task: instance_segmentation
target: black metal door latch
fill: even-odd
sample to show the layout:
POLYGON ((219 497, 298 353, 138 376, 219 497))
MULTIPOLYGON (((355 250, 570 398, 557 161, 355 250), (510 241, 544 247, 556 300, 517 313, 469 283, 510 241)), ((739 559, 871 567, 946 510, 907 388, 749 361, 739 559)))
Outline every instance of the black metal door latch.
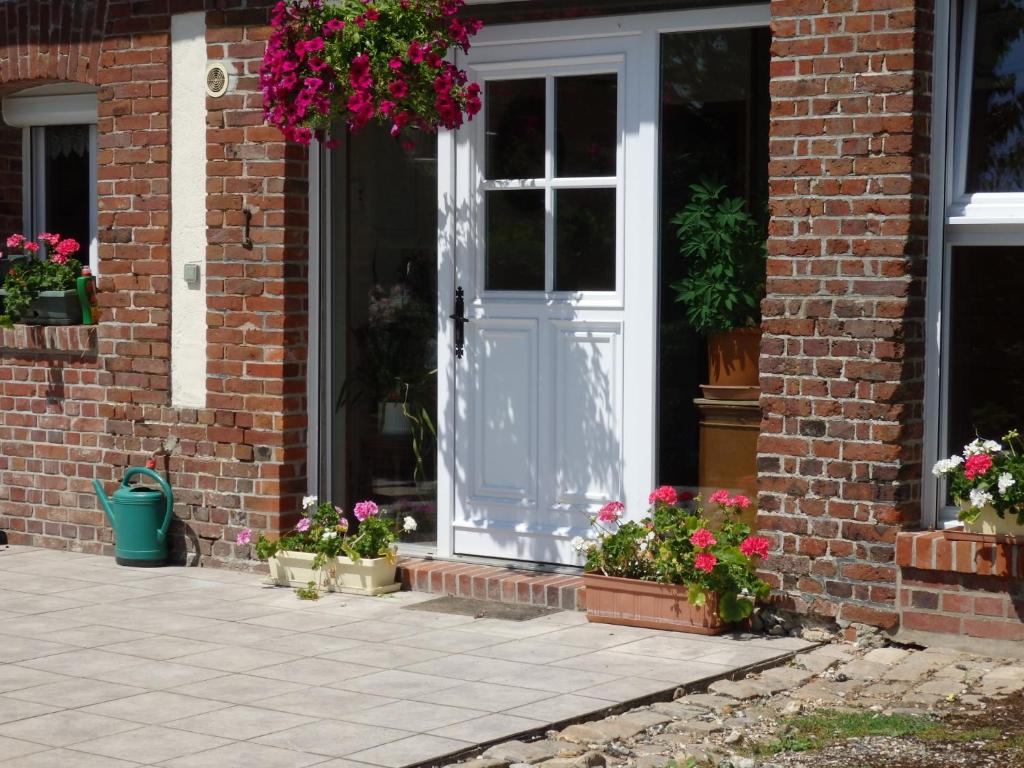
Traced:
POLYGON ((464 289, 460 286, 456 288, 454 313, 450 317, 455 323, 455 328, 454 351, 457 358, 462 359, 464 355, 465 345, 465 332, 464 327, 466 323, 470 322, 465 315, 465 308, 464 289))

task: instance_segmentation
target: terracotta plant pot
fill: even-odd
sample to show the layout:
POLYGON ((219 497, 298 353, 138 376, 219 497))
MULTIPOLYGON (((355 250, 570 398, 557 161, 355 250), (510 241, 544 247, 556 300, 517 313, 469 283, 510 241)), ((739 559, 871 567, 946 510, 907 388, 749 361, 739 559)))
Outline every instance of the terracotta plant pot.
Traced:
POLYGON ((330 560, 319 570, 312 569, 315 554, 282 550, 269 560, 271 576, 279 586, 304 587, 312 581, 325 590, 357 594, 378 595, 398 591, 401 586, 395 579, 396 563, 392 558, 365 558, 357 562, 343 556, 330 560))
POLYGON ((722 621, 718 614, 717 599, 711 596, 703 606, 693 606, 687 600, 688 591, 687 586, 656 583, 588 573, 584 575, 585 597, 588 621, 677 631, 706 635, 718 635, 730 629, 730 625, 722 621))
MULTIPOLYGON (((751 399, 751 388, 759 388, 759 357, 761 334, 761 328, 737 328, 723 333, 711 334, 708 339, 709 388, 745 388, 739 393, 742 397, 732 398, 719 396, 715 399, 751 399)), ((706 393, 705 397, 712 397, 706 393)))

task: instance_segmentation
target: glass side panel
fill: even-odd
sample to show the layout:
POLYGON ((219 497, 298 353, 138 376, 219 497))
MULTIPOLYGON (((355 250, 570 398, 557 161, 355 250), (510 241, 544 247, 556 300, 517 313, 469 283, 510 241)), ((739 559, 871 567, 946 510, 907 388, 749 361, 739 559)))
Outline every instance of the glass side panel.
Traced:
POLYGON ((700 420, 694 400, 702 396, 700 385, 708 382, 706 340, 690 327, 670 285, 685 276, 687 267, 671 219, 691 200, 691 185, 706 179, 725 184, 729 195, 745 197, 751 210, 760 215, 766 209, 769 99, 768 94, 769 34, 766 28, 664 34, 661 38, 660 67, 660 186, 661 190, 659 308, 658 482, 681 486, 698 487, 700 468, 700 420))
POLYGON ((611 73, 581 76, 558 77, 555 81, 557 147, 556 152, 556 175, 560 177, 616 176, 616 160, 618 116, 617 74, 611 73))
POLYGON ((1016 247, 975 247, 956 247, 953 252, 950 328, 948 443, 941 458, 961 452, 964 445, 978 436, 999 440, 1008 430, 1024 426, 1024 338, 1020 330, 1024 325, 1024 304, 1020 298, 1024 293, 1024 250, 1016 247))
POLYGON ((360 500, 372 500, 399 522, 409 515, 416 521, 416 530, 402 533, 401 540, 435 545, 437 533, 436 493, 437 321, 437 190, 436 135, 420 134, 416 150, 406 153, 384 128, 374 125, 346 137, 345 147, 332 153, 333 245, 332 284, 324 303, 332 313, 333 347, 327 351, 334 387, 327 406, 333 434, 331 461, 332 501, 343 508, 354 526, 353 505, 360 500))
POLYGON ((545 138, 546 86, 543 78, 486 82, 485 90, 486 132, 486 179, 536 179, 545 177, 545 138))
POLYGON ((605 189, 562 189, 555 192, 555 214, 556 240, 555 263, 555 291, 615 291, 616 189, 605 189))
POLYGON ((77 257, 82 263, 88 263, 91 237, 91 216, 90 167, 92 162, 90 148, 90 129, 87 124, 45 127, 46 221, 45 226, 47 231, 78 240, 82 248, 77 257))
POLYGON ((970 85, 970 118, 967 159, 966 192, 1016 192, 1024 190, 1024 0, 978 0, 978 14, 974 45, 973 76, 970 85))
POLYGON ((487 290, 522 290, 543 291, 545 287, 545 192, 540 189, 486 191, 486 227, 485 242, 486 250, 485 283, 487 290))

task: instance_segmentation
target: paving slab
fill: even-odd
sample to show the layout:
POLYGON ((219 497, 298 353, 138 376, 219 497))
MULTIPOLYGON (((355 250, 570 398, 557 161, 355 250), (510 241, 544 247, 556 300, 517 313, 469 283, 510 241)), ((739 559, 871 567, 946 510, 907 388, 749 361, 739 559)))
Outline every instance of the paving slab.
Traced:
MULTIPOLYGON (((86 768, 158 765, 167 768, 220 768, 242 764, 254 768, 397 768, 446 758, 497 741, 533 736, 583 717, 602 718, 617 707, 654 697, 668 701, 679 687, 698 686, 811 646, 801 640, 744 635, 709 637, 588 623, 581 612, 554 612, 521 621, 426 611, 429 596, 406 592, 378 598, 331 594, 314 603, 298 601, 291 590, 269 587, 260 575, 193 568, 132 569, 119 567, 109 558, 12 546, 0 552, 0 664, 0 751, 3 768, 86 768)), ((593 768, 584 746, 535 741, 520 757, 546 751, 553 768, 593 768)), ((665 709, 607 720, 623 733, 669 720, 665 709)), ((1015 674, 990 680, 992 687, 1018 685, 1015 674)))

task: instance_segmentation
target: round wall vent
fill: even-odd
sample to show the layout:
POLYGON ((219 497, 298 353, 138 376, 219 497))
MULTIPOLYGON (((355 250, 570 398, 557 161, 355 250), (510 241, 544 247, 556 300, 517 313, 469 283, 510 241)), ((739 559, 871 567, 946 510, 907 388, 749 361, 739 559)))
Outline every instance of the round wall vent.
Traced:
POLYGON ((206 87, 208 95, 216 98, 224 95, 228 89, 229 79, 226 67, 221 63, 213 63, 208 66, 206 76, 206 87))

